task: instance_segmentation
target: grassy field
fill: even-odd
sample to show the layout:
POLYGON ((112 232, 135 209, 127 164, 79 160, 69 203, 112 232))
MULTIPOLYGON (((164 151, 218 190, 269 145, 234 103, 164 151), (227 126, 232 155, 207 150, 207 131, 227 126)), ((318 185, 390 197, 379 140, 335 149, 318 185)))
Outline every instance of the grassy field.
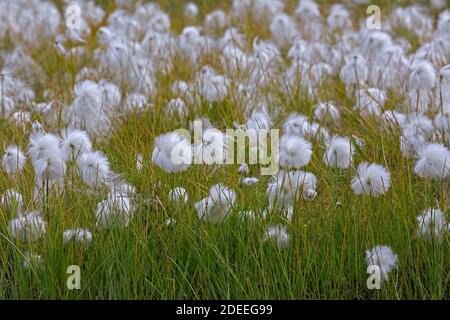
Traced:
MULTIPOLYGON (((326 166, 322 159, 326 149, 322 142, 314 140, 312 161, 301 169, 317 175, 317 195, 314 200, 299 200, 294 206, 294 218, 289 222, 274 210, 263 220, 260 214, 268 205, 266 190, 270 176, 259 176, 259 166, 251 166, 249 176, 258 176, 260 181, 252 187, 241 183, 242 176, 238 171, 239 165, 211 166, 192 165, 187 171, 169 174, 151 162, 155 136, 180 128, 188 128, 191 120, 206 115, 216 127, 222 130, 233 127, 234 122, 245 123, 244 106, 228 96, 210 108, 206 102, 191 108, 187 118, 169 118, 163 110, 172 96, 169 88, 176 79, 193 80, 196 68, 177 56, 171 74, 157 74, 156 94, 150 98, 153 107, 113 118, 113 130, 106 138, 92 137, 93 149, 100 150, 107 156, 112 170, 136 188, 133 200, 135 215, 126 228, 116 226, 106 230, 95 230, 95 210, 98 202, 106 198, 108 187, 100 185, 93 194, 69 163, 63 190, 56 193, 47 190, 46 196, 33 202, 35 171, 29 159, 21 174, 9 175, 0 170, 0 193, 13 187, 24 196, 24 211, 40 210, 48 223, 45 237, 34 243, 19 242, 11 237, 8 224, 18 212, 2 205, 0 209, 0 299, 323 299, 448 299, 450 291, 450 238, 447 233, 442 242, 426 242, 417 233, 417 217, 426 207, 440 207, 448 217, 450 203, 449 178, 438 180, 423 179, 413 173, 415 160, 402 157, 400 150, 400 128, 385 128, 377 116, 362 117, 354 108, 355 100, 346 95, 345 86, 337 75, 323 82, 317 97, 308 97, 301 94, 287 96, 276 86, 269 86, 266 93, 275 97, 279 113, 274 119, 274 128, 281 128, 284 120, 291 112, 298 112, 312 118, 313 108, 319 101, 335 101, 341 113, 341 123, 328 123, 327 129, 333 134, 357 137, 365 141, 365 148, 357 148, 351 168, 343 170, 326 166), (218 225, 199 221, 193 205, 208 195, 210 187, 219 182, 233 189, 237 195, 230 217, 218 225), (357 164, 364 161, 382 164, 391 173, 391 189, 381 197, 355 196, 350 184, 357 164), (398 256, 398 268, 390 273, 389 282, 383 282, 381 290, 369 290, 366 286, 367 275, 364 251, 377 245, 388 245, 398 256), (285 250, 262 240, 268 225, 286 224, 290 239, 285 250), (63 243, 63 230, 79 226, 94 231, 90 246, 63 243), (81 272, 81 290, 69 290, 66 285, 69 265, 79 265, 81 272), (168 194, 173 187, 184 187, 190 196, 186 203, 169 201, 168 194), (42 256, 42 263, 26 268, 22 264, 27 251, 42 256), (258 212, 255 220, 243 219, 238 213, 247 210, 258 212), (137 154, 144 156, 142 170, 136 167, 137 154), (167 226, 167 218, 175 218, 176 224, 167 226)), ((96 66, 91 54, 96 46, 94 31, 87 43, 88 56, 76 62, 58 55, 51 42, 26 50, 44 74, 30 84, 36 92, 36 101, 44 100, 43 90, 49 89, 57 104, 57 110, 64 110, 72 101, 76 75, 83 66, 96 66)), ((6 146, 16 144, 27 151, 31 121, 40 120, 47 132, 59 133, 67 125, 60 121, 48 122, 38 113, 33 113, 25 131, 9 119, 0 118, 0 141, 6 146)), ((170 15, 173 34, 178 34, 185 24, 182 15, 184 1, 157 1, 170 15)), ((268 38, 271 34, 266 28, 242 22, 241 29, 247 36, 249 51, 254 37, 268 38)), ((217 7, 231 8, 231 1, 200 1, 199 25, 204 14, 217 7)), ((385 110, 395 108, 401 102, 396 92, 389 92, 385 110)), ((201 62, 221 71, 219 58, 211 54, 201 62)), ((0 45, 5 52, 15 47, 15 39, 3 39, 0 45)), ((356 19, 365 15, 365 5, 351 8, 356 19)), ((113 1, 100 1, 109 13, 115 8, 113 1)), ((294 9, 298 1, 286 1, 288 13, 294 9)), ((318 1, 324 9, 329 7, 328 1, 318 1)), ((391 10, 391 4, 381 8, 383 12, 391 10)))

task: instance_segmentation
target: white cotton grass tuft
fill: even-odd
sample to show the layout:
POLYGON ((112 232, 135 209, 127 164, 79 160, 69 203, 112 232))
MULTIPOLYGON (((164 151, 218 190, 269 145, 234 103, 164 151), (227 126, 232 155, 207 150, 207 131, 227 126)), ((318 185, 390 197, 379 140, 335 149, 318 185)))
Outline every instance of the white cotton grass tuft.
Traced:
POLYGON ((258 183, 259 179, 256 177, 245 177, 241 179, 241 182, 246 185, 253 185, 258 183))
POLYGON ((108 178, 110 174, 110 167, 109 162, 105 155, 99 151, 94 151, 96 152, 91 152, 82 154, 77 163, 81 176, 83 180, 90 188, 103 183, 106 183, 108 178))
POLYGON ((370 250, 366 250, 365 255, 365 261, 368 266, 379 266, 381 273, 381 275, 386 282, 388 280, 388 276, 390 272, 393 268, 397 268, 398 259, 397 255, 393 253, 392 249, 387 246, 376 246, 370 250))
POLYGON ((14 145, 10 145, 12 146, 7 147, 5 151, 5 153, 2 160, 2 166, 4 171, 9 175, 10 175, 21 172, 25 164, 26 158, 25 156, 18 146, 14 145))
POLYGON ((188 193, 185 188, 179 187, 178 187, 171 189, 169 192, 168 197, 171 202, 178 202, 187 203, 188 201, 188 193))
POLYGON ((131 199, 126 195, 119 193, 110 192, 105 200, 98 203, 96 209, 96 229, 104 228, 108 229, 115 225, 120 227, 127 226, 131 220, 134 214, 131 199))
POLYGON ((388 110, 383 113, 383 119, 387 125, 403 127, 406 123, 406 115, 403 114, 394 110, 388 110))
POLYGON ((11 236, 15 239, 22 242, 35 242, 45 235, 46 231, 46 223, 42 217, 41 212, 33 211, 35 212, 30 212, 25 215, 20 215, 15 219, 11 220, 8 225, 11 236))
POLYGON ((170 227, 172 227, 176 225, 177 223, 177 221, 173 218, 170 217, 168 218, 164 221, 165 226, 170 227))
POLYGON ((236 193, 229 188, 221 184, 217 184, 211 187, 208 197, 205 198, 198 202, 196 202, 194 206, 197 212, 199 219, 213 223, 217 223, 221 222, 226 219, 234 205, 236 201, 237 197, 236 193))
POLYGON ((418 234, 425 239, 429 241, 436 240, 440 243, 443 239, 445 234, 448 230, 447 221, 445 216, 442 211, 438 208, 430 209, 432 208, 427 208, 422 215, 417 216, 418 226, 418 234))
POLYGON ((188 111, 185 102, 180 98, 174 98, 169 101, 166 106, 165 109, 166 114, 170 116, 177 116, 181 118, 186 116, 188 115, 188 111))
POLYGON ((450 150, 441 144, 432 143, 418 150, 419 158, 416 163, 414 167, 414 172, 418 175, 425 178, 443 178, 447 177, 450 173, 450 150))
POLYGON ((408 83, 409 89, 414 90, 431 90, 435 86, 436 80, 436 72, 434 66, 428 61, 425 60, 414 63, 409 79, 408 83))
POLYGON ((359 165, 357 171, 357 175, 353 177, 351 184, 353 191, 358 195, 370 195, 375 197, 381 195, 385 194, 390 188, 391 180, 390 175, 386 168, 378 164, 364 162, 359 165))
POLYGON ((312 173, 300 171, 289 171, 279 170, 271 179, 268 183, 267 192, 270 207, 287 208, 293 205, 301 196, 304 199, 314 199, 317 194, 316 190, 317 180, 316 176, 312 173))
POLYGON ((136 169, 139 171, 141 171, 143 167, 144 163, 143 160, 143 156, 140 152, 136 157, 136 169))
POLYGON ((258 131, 262 129, 267 130, 269 130, 272 126, 272 121, 269 114, 264 110, 260 110, 254 110, 251 115, 249 119, 247 120, 246 125, 245 124, 247 130, 254 129, 252 130, 258 131))
POLYGON ((280 140, 279 150, 279 163, 281 167, 287 169, 296 168, 300 168, 308 164, 311 158, 312 154, 312 147, 310 142, 301 137, 292 135, 283 135, 280 140))
POLYGON ((367 116, 372 115, 379 116, 382 114, 382 110, 386 102, 387 98, 386 94, 384 91, 377 88, 371 88, 364 90, 359 90, 356 94, 356 105, 353 107, 358 110, 359 110, 362 116, 367 116))
POLYGON ((303 137, 309 135, 314 135, 317 131, 315 126, 311 124, 306 116, 296 113, 291 113, 286 120, 283 125, 283 133, 286 135, 291 135, 303 137))
POLYGON ((263 241, 266 242, 270 242, 282 249, 286 248, 289 242, 290 237, 287 231, 287 226, 283 225, 274 225, 276 226, 272 226, 268 227, 264 235, 263 241))
POLYGON ((184 9, 184 17, 186 17, 188 19, 193 20, 197 17, 199 13, 199 9, 195 3, 190 2, 188 3, 187 3, 184 9))
POLYGON ((323 158, 323 160, 328 166, 342 168, 347 168, 351 165, 354 152, 354 148, 349 138, 345 137, 334 136, 331 141, 323 158))
POLYGON ((63 239, 65 243, 75 242, 76 243, 82 245, 88 245, 91 243, 92 239, 92 234, 89 230, 80 228, 75 228, 77 229, 68 229, 63 232, 63 239))
POLYGON ((340 118, 340 112, 339 110, 333 103, 329 102, 322 102, 318 104, 317 104, 314 109, 314 118, 318 121, 324 121, 329 120, 327 121, 335 122, 339 120, 340 118))
POLYGON ((24 257, 22 265, 23 265, 24 269, 28 270, 33 269, 38 269, 42 267, 43 263, 44 262, 42 257, 38 254, 30 251, 26 251, 25 253, 24 251, 24 257))
POLYGON ((248 174, 250 171, 248 164, 244 163, 240 165, 238 169, 238 173, 243 174, 248 174))
POLYGON ((155 143, 152 155, 152 161, 158 166, 162 168, 169 173, 184 171, 189 167, 192 162, 192 148, 190 142, 186 140, 183 136, 175 132, 171 132, 159 136, 155 139, 155 143))
POLYGON ((14 189, 7 189, 3 194, 0 200, 3 207, 8 209, 9 210, 14 212, 14 211, 19 215, 21 215, 23 206, 23 195, 14 189))
POLYGON ((88 153, 92 151, 92 144, 88 135, 85 131, 83 131, 76 129, 67 129, 63 131, 62 138, 60 146, 63 159, 66 161, 71 161, 76 160, 85 153, 88 153))
POLYGON ((227 140, 228 138, 226 134, 215 128, 207 128, 202 135, 202 140, 198 143, 194 145, 194 162, 197 164, 207 164, 205 165, 221 164, 225 163, 226 157, 227 140))
POLYGON ((39 185, 45 181, 61 182, 65 174, 66 168, 66 164, 62 156, 59 146, 60 140, 54 134, 37 134, 30 137, 30 146, 28 151, 38 180, 39 185))

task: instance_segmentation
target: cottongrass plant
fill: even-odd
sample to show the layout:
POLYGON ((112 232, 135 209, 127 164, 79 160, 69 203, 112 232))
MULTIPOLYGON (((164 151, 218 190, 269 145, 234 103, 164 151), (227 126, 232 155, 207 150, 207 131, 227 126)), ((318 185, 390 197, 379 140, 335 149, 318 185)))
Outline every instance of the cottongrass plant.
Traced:
POLYGON ((0 135, 3 141, 2 168, 0 175, 0 298, 62 299, 449 299, 449 242, 450 14, 441 1, 389 3, 382 1, 383 19, 381 30, 368 30, 365 23, 367 7, 363 0, 346 3, 308 0, 290 1, 275 0, 191 1, 75 1, 82 11, 79 30, 66 27, 68 2, 41 0, 0 1, 0 135), (269 177, 260 173, 267 164, 250 161, 249 154, 267 142, 269 155, 279 152, 279 165, 269 177), (234 151, 247 151, 244 161, 223 164, 230 151, 224 146, 238 140, 226 131, 237 127, 249 136, 245 145, 234 145, 234 151), (82 279, 82 290, 66 290, 67 266, 79 265, 82 279), (368 266, 379 266, 383 280, 379 291, 366 287, 368 266), (279 130, 279 148, 268 139, 258 136, 266 130, 279 130), (193 139, 196 120, 202 120, 201 139, 193 139))

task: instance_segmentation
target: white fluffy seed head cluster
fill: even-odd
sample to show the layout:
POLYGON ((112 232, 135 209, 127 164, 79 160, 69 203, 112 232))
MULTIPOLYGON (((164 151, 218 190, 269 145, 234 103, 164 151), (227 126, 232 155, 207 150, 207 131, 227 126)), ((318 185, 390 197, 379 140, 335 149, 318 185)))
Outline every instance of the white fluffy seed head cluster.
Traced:
POLYGON ((237 196, 235 192, 229 188, 221 184, 217 184, 212 186, 208 196, 198 202, 196 202, 194 206, 197 212, 199 219, 213 223, 218 223, 224 220, 228 216, 234 205, 237 199, 237 196))

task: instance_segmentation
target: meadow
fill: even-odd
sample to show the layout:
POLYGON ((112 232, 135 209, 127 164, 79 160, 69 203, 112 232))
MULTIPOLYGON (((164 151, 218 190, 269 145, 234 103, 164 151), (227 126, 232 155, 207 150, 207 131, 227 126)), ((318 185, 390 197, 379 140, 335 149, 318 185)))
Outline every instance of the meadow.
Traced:
POLYGON ((187 1, 165 0, 138 3, 134 1, 0 1, 0 139, 4 147, 0 180, 0 299, 449 299, 450 290, 450 149, 450 3, 443 1, 380 1, 380 28, 367 30, 367 1, 349 1, 337 6, 332 1, 292 0, 192 1, 196 4, 186 9, 187 1), (203 160, 211 145, 223 151, 224 131, 238 127, 244 130, 277 129, 280 135, 280 171, 273 176, 261 174, 259 164, 174 164, 169 154, 178 142, 203 160), (195 119, 202 119, 213 138, 196 144, 179 135, 162 136, 181 128, 189 129, 195 119), (382 276, 379 290, 367 288, 367 266, 380 265, 382 276), (68 266, 80 266, 80 289, 68 289, 68 266), (80 8, 81 24, 75 11, 67 10, 71 3, 80 8), (376 246, 389 246, 382 258, 376 246), (369 169, 359 166, 364 162, 381 166, 369 169))

